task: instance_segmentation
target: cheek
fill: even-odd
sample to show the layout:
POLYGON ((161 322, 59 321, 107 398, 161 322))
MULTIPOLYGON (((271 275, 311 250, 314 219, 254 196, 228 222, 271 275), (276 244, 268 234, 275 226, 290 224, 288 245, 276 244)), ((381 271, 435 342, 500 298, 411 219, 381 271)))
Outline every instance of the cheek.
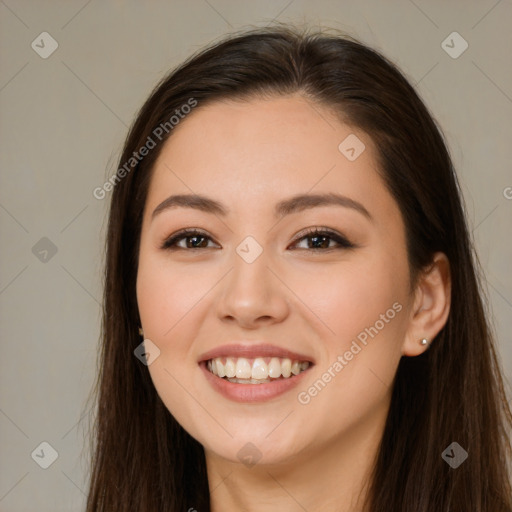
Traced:
POLYGON ((325 340, 332 340, 329 352, 342 349, 362 332, 364 337, 365 329, 376 324, 379 329, 384 321, 385 326, 381 331, 396 332, 402 324, 393 320, 400 318, 397 308, 404 310, 406 286, 404 273, 400 266, 396 266, 393 259, 381 254, 380 257, 356 258, 337 264, 296 272, 294 278, 294 291, 304 303, 324 324, 325 340), (387 322, 389 318, 394 321, 387 322), (380 318, 384 314, 384 320, 380 318))
POLYGON ((189 426, 195 424, 194 417, 201 414, 194 408, 196 401, 187 399, 187 390, 191 389, 191 369, 195 364, 191 352, 201 321, 197 316, 201 299, 212 286, 212 275, 183 270, 171 265, 160 256, 140 255, 137 279, 137 296, 139 312, 144 329, 144 335, 158 346, 161 353, 148 367, 155 389, 167 408, 181 424, 189 426))
MULTIPOLYGON (((317 279, 309 279, 310 285, 306 288, 306 280, 302 283, 303 289, 302 295, 307 297, 307 303, 330 329, 331 333, 323 339, 326 356, 322 358, 317 377, 321 378, 324 372, 331 372, 324 378, 330 382, 314 406, 319 408, 317 412, 335 403, 340 405, 340 411, 354 410, 376 403, 382 399, 393 379, 401 354, 400 349, 406 325, 407 276, 404 265, 395 262, 392 256, 381 254, 344 263, 336 269, 317 274, 317 279)), ((317 387, 323 389, 322 384, 317 387)))
POLYGON ((171 265, 160 257, 149 255, 140 258, 137 280, 137 299, 141 319, 148 337, 152 336, 162 341, 169 339, 181 320, 190 313, 194 306, 207 292, 211 286, 212 274, 207 272, 203 275, 198 273, 196 268, 188 270, 184 267, 177 268, 171 265))
POLYGON ((326 436, 336 436, 340 432, 353 428, 370 415, 385 408, 400 357, 400 349, 405 323, 405 311, 404 296, 398 279, 394 280, 388 264, 381 265, 365 266, 365 272, 355 271, 341 271, 330 275, 329 284, 318 285, 313 298, 323 321, 335 332, 324 339, 324 356, 312 380, 298 391, 298 398, 310 418, 319 418, 326 436))

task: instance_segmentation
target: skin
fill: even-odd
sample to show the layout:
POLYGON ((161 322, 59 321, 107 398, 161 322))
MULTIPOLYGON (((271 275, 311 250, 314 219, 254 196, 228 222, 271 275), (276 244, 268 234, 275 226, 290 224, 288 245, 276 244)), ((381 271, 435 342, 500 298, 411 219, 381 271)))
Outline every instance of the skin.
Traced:
POLYGON ((436 254, 432 268, 422 275, 415 290, 411 290, 403 220, 397 205, 377 172, 374 144, 367 134, 342 123, 326 108, 298 96, 218 102, 196 108, 172 133, 155 165, 143 216, 137 285, 137 299, 145 337, 157 345, 161 353, 148 368, 159 396, 180 424, 205 447, 212 511, 359 511, 390 403, 391 387, 401 356, 415 357, 428 348, 418 343, 421 338, 433 339, 445 323, 449 310, 450 289, 449 266, 444 254, 436 254), (316 362, 298 387, 267 402, 237 403, 221 396, 207 381, 198 364, 199 356, 214 347, 239 340, 263 341, 310 356, 316 362), (307 405, 299 402, 297 396, 319 379, 365 328, 373 325, 397 302, 403 307, 353 358, 307 405), (338 192, 364 205, 373 220, 351 208, 331 205, 312 208, 277 219, 273 215, 274 204, 298 193, 338 192), (214 198, 231 210, 226 217, 184 207, 165 210, 151 220, 152 211, 170 195, 196 193, 214 198), (166 238, 184 228, 199 228, 210 237, 199 241, 199 249, 186 248, 187 239, 180 240, 181 250, 170 251, 159 248, 166 238), (320 248, 302 234, 309 227, 325 227, 343 235, 357 247, 347 250, 328 237, 320 248), (350 134, 356 134, 367 147, 355 161, 349 161, 337 147, 350 134), (264 250, 254 262, 248 263, 235 252, 238 245, 250 234, 264 250), (236 454, 250 441, 261 458, 251 467, 244 465, 236 454))

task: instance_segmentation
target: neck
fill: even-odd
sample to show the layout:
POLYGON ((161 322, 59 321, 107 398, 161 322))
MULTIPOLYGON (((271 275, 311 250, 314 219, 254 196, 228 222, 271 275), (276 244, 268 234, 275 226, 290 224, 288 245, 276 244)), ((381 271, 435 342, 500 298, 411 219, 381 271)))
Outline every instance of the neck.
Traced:
POLYGON ((277 510, 318 512, 328 510, 335 510, 339 512, 364 512, 362 505, 366 496, 370 476, 384 428, 388 407, 382 408, 338 436, 313 444, 287 462, 272 464, 259 464, 249 467, 225 459, 211 452, 206 451, 207 470, 210 489, 211 512, 264 512, 277 510))

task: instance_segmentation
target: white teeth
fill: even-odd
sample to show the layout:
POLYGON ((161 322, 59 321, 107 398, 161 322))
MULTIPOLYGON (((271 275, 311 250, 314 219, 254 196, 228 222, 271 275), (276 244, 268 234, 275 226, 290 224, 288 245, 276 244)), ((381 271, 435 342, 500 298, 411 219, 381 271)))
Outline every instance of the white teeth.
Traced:
POLYGON ((235 364, 232 358, 227 358, 224 367, 226 377, 231 378, 235 377, 236 373, 236 369, 235 364))
POLYGON ((281 377, 286 378, 297 375, 310 367, 310 363, 306 361, 299 361, 286 358, 281 359, 276 357, 268 358, 259 357, 254 359, 226 357, 228 358, 216 358, 208 361, 207 366, 208 370, 221 378, 225 378, 231 382, 246 384, 250 384, 270 382, 281 377))
POLYGON ((258 380, 260 379, 244 379, 232 378, 228 378, 227 380, 233 383, 246 384, 260 384, 270 382, 270 379, 258 380))
POLYGON ((254 379, 261 379, 259 380, 266 379, 268 376, 268 370, 267 366, 265 362, 262 358, 258 358, 253 362, 251 377, 254 379))
POLYGON ((268 366, 268 376, 272 378, 279 378, 281 375, 281 363, 279 359, 275 357, 273 357, 270 361, 269 365, 268 366))
POLYGON ((292 363, 290 359, 287 358, 282 361, 281 366, 282 370, 281 372, 283 377, 287 378, 290 377, 291 373, 291 367, 292 363))
POLYGON ((247 359, 243 358, 239 358, 236 363, 236 377, 240 379, 247 379, 251 378, 252 370, 250 365, 247 359))
MULTIPOLYGON (((224 377, 225 376, 225 372, 223 363, 218 359, 216 360, 214 360, 216 364, 217 375, 220 377, 224 377)), ((213 371, 213 368, 212 369, 213 371)))

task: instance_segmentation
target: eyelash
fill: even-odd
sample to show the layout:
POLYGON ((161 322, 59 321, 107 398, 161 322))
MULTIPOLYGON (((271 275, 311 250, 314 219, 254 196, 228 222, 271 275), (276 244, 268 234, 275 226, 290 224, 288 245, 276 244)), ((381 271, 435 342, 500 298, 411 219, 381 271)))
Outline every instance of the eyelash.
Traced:
MULTIPOLYGON (((305 238, 318 237, 327 237, 333 240, 339 244, 338 247, 329 247, 325 249, 320 249, 320 252, 326 252, 339 249, 351 249, 356 247, 356 245, 352 243, 346 238, 339 234, 327 228, 310 228, 296 239, 294 243, 298 243, 305 238)), ((161 249, 170 251, 173 250, 189 250, 208 249, 208 247, 204 248, 198 247, 187 248, 179 247, 175 244, 180 240, 197 236, 212 240, 204 231, 189 228, 182 230, 168 238, 162 244, 161 249)), ((304 250, 319 252, 319 249, 312 248, 308 248, 304 250)))

